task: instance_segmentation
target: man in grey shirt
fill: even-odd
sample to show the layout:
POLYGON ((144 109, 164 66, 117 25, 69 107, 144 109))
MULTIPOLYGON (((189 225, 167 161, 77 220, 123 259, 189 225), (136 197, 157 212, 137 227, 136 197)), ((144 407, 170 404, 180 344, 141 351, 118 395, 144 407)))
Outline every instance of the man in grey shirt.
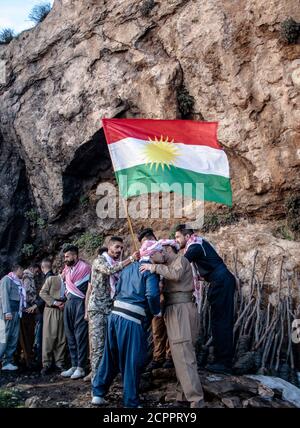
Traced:
POLYGON ((18 265, 14 265, 11 272, 7 275, 3 277, 0 283, 0 360, 2 363, 2 370, 6 370, 13 371, 19 368, 13 364, 13 358, 18 342, 20 327, 20 318, 26 301, 26 297, 23 285, 21 280, 23 275, 23 268, 18 265))

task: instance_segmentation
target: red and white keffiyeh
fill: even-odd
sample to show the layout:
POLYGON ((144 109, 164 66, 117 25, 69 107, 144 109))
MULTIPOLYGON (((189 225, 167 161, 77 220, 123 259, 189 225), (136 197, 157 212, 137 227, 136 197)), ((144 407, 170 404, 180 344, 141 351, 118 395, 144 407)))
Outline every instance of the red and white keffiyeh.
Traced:
POLYGON ((174 247, 178 252, 180 248, 180 247, 178 243, 173 239, 162 239, 158 241, 162 246, 170 246, 174 247))
POLYGON ((140 252, 141 257, 149 257, 155 253, 155 252, 163 250, 163 246, 171 246, 179 250, 179 246, 177 242, 175 240, 171 239, 162 239, 158 241, 150 240, 145 241, 142 245, 140 252))
POLYGON ((161 251, 163 247, 161 243, 159 241, 149 240, 145 240, 140 249, 140 254, 142 258, 147 257, 151 257, 155 252, 160 251, 161 251))
POLYGON ((67 292, 72 294, 83 299, 86 297, 78 288, 78 286, 85 282, 90 280, 91 268, 89 264, 82 260, 78 260, 78 261, 74 267, 65 266, 63 273, 63 277, 65 278, 65 281, 67 292))
MULTIPOLYGON (((190 246, 190 245, 197 244, 201 245, 203 249, 203 247, 203 238, 193 233, 187 242, 184 251, 185 254, 190 246)), ((204 248, 203 250, 205 254, 204 248)))
MULTIPOLYGON (((116 272, 116 273, 109 275, 110 287, 111 294, 111 298, 112 300, 114 296, 116 291, 116 284, 119 279, 120 273, 121 272, 116 272)), ((121 262, 119 261, 117 261, 112 258, 107 252, 103 252, 102 255, 110 266, 112 267, 119 263, 121 262)))

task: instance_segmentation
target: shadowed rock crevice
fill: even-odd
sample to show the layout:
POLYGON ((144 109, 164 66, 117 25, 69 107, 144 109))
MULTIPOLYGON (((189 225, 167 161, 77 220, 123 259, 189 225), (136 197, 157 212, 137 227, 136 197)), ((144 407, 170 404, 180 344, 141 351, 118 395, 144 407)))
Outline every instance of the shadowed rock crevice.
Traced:
POLYGON ((23 214, 31 208, 31 200, 25 165, 23 161, 19 156, 11 142, 4 140, 3 136, 0 132, 0 181, 1 185, 0 190, 0 276, 10 268, 12 263, 21 261, 22 255, 21 249, 29 235, 30 229, 28 222, 23 214))
POLYGON ((105 138, 103 129, 99 129, 89 141, 78 148, 75 152, 72 160, 65 170, 62 177, 63 181, 63 198, 64 204, 59 214, 60 218, 61 218, 79 201, 80 197, 84 195, 109 172, 112 172, 112 166, 105 138))

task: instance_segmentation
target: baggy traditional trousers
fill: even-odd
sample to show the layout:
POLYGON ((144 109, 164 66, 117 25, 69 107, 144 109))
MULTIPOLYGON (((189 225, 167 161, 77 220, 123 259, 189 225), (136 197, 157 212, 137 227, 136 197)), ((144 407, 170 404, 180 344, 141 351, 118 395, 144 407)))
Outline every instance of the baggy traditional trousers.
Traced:
POLYGON ((154 317, 152 320, 152 324, 153 346, 153 360, 159 362, 163 362, 171 359, 171 352, 167 334, 165 323, 163 317, 154 317))
POLYGON ((104 353, 92 383, 93 396, 103 397, 107 392, 116 375, 121 372, 123 384, 123 398, 125 407, 137 407, 140 405, 138 392, 141 373, 146 361, 147 351, 147 346, 146 335, 142 325, 127 319, 113 313, 108 316, 104 353))
POLYGON ((44 311, 43 320, 43 331, 42 354, 42 361, 43 367, 51 367, 53 358, 54 358, 54 362, 57 367, 63 367, 65 362, 66 350, 66 339, 64 329, 64 317, 63 312, 57 308, 53 308, 45 307, 44 311))
POLYGON ((209 277, 210 284, 207 297, 211 307, 211 312, 212 334, 213 340, 215 361, 230 366, 232 365, 233 353, 233 338, 234 316, 234 296, 236 285, 236 280, 232 273, 225 267, 222 266, 215 270, 209 277))
POLYGON ((177 378, 180 384, 177 396, 177 401, 190 401, 192 407, 197 407, 197 404, 203 400, 203 392, 197 368, 197 362, 195 352, 195 345, 199 331, 199 315, 195 303, 181 303, 168 305, 164 314, 169 341, 177 378))
POLYGON ((68 299, 65 305, 64 312, 64 321, 65 333, 70 353, 71 359, 72 367, 80 367, 85 369, 87 361, 88 347, 88 322, 84 319, 85 313, 85 300, 78 297, 73 296, 68 299))
POLYGON ((6 365, 10 363, 12 364, 14 359, 14 354, 16 350, 18 342, 19 337, 20 325, 20 318, 18 312, 12 312, 12 320, 6 320, 0 319, 1 327, 0 352, 0 361, 2 361, 2 366, 6 365))

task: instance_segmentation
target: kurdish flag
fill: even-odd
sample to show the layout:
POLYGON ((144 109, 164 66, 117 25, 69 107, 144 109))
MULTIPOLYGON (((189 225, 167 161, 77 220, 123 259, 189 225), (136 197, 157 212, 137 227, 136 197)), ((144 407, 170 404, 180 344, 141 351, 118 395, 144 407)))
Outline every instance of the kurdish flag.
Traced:
MULTIPOLYGON (((163 191, 163 184, 171 185, 179 182, 184 190, 184 183, 204 183, 204 200, 216 202, 232 206, 232 195, 230 181, 228 160, 226 154, 217 141, 217 122, 201 122, 185 120, 126 119, 102 119, 103 127, 114 169, 122 197, 127 198, 138 194, 132 185, 137 183, 144 183, 147 193, 151 193, 151 184, 162 185, 159 190, 163 191)), ((194 184, 191 194, 185 196, 197 197, 194 184)))

